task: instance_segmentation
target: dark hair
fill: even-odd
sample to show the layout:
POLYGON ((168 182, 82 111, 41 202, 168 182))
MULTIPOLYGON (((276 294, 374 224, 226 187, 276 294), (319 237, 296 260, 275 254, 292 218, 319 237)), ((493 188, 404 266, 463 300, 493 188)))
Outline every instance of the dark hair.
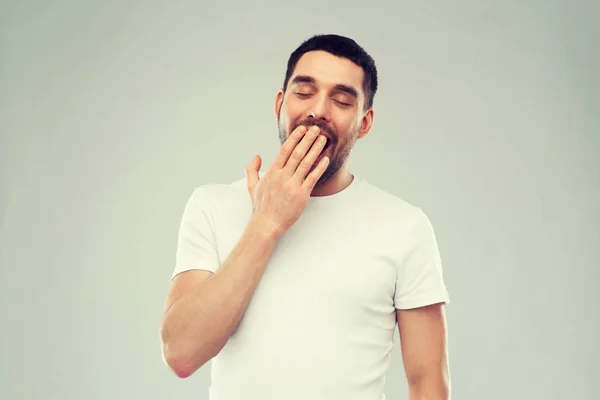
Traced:
POLYGON ((373 105, 374 97, 377 90, 378 83, 377 72, 374 60, 366 51, 353 40, 343 36, 331 34, 325 35, 316 35, 305 41, 290 55, 287 66, 283 87, 286 91, 288 82, 301 56, 307 52, 320 50, 325 51, 336 56, 345 58, 353 62, 362 68, 364 72, 363 88, 365 95, 365 102, 364 109, 367 110, 373 105))

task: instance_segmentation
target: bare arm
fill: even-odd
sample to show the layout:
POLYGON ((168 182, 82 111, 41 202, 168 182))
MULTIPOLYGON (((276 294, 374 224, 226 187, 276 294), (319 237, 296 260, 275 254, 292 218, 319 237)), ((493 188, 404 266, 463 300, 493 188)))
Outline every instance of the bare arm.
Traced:
POLYGON ((257 219, 253 219, 250 223, 239 241, 221 267, 213 274, 203 271, 192 271, 205 273, 195 275, 184 272, 175 278, 169 297, 161 328, 161 335, 164 361, 181 377, 188 377, 208 361, 218 354, 238 325, 263 274, 268 261, 280 236, 257 219), (204 279, 195 278, 200 276, 204 279))
POLYGON ((162 351, 165 362, 181 377, 189 376, 221 351, 241 320, 276 245, 279 239, 297 220, 308 203, 312 190, 327 166, 329 159, 325 157, 315 164, 316 159, 326 143, 325 137, 319 137, 319 127, 312 127, 307 131, 305 126, 300 126, 288 137, 274 163, 262 179, 258 176, 262 161, 257 155, 246 168, 248 191, 252 201, 253 215, 240 240, 213 276, 200 271, 184 272, 174 279, 161 328, 162 351))
POLYGON ((408 382, 410 400, 450 400, 450 378, 447 345, 447 331, 445 314, 443 304, 435 304, 429 306, 406 310, 397 310, 398 326, 401 340, 402 356, 408 382))

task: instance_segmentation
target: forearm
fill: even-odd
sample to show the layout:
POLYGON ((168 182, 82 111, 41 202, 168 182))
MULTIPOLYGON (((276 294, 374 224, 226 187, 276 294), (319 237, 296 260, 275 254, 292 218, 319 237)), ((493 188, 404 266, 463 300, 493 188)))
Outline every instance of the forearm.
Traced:
POLYGON ((248 225, 239 241, 221 267, 199 287, 177 300, 165 314, 162 333, 162 339, 165 347, 164 354, 180 375, 188 376, 219 353, 241 320, 279 238, 280 234, 272 231, 259 221, 253 219, 248 225))

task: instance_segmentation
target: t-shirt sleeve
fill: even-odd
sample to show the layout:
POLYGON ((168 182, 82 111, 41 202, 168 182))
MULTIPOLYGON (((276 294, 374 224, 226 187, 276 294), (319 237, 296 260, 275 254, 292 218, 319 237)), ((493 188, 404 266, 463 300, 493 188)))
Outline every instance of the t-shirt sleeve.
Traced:
POLYGON ((450 303, 449 296, 444 282, 441 259, 434 231, 429 219, 422 210, 418 209, 416 221, 406 237, 407 242, 403 249, 398 265, 396 288, 394 299, 395 309, 410 309, 438 303, 450 303))
POLYGON ((178 235, 175 266, 171 279, 180 273, 189 270, 197 269, 210 271, 214 273, 218 268, 220 264, 215 239, 210 204, 206 194, 206 186, 200 186, 193 191, 186 204, 181 220, 178 235))

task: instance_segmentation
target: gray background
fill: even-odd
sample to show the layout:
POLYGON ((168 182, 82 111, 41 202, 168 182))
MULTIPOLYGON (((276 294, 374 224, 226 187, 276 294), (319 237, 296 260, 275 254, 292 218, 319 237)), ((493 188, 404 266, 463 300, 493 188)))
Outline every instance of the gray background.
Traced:
MULTIPOLYGON (((453 399, 597 399, 599 317, 600 175, 598 5, 564 1, 401 1, 394 4, 332 1, 230 3, 113 1, 3 1, 0 11, 0 181, 0 399, 207 399, 208 365, 186 380, 177 379, 161 361, 158 329, 174 263, 176 235, 183 207, 194 187, 211 182, 227 182, 243 178, 245 164, 258 152, 269 166, 279 148, 273 104, 290 52, 311 34, 333 32, 353 37, 375 57, 381 78, 372 133, 357 143, 351 159, 351 170, 387 191, 425 209, 436 229, 452 303, 448 311, 453 399)), ((396 346, 387 378, 388 399, 405 399, 406 386, 399 350, 396 346)))

